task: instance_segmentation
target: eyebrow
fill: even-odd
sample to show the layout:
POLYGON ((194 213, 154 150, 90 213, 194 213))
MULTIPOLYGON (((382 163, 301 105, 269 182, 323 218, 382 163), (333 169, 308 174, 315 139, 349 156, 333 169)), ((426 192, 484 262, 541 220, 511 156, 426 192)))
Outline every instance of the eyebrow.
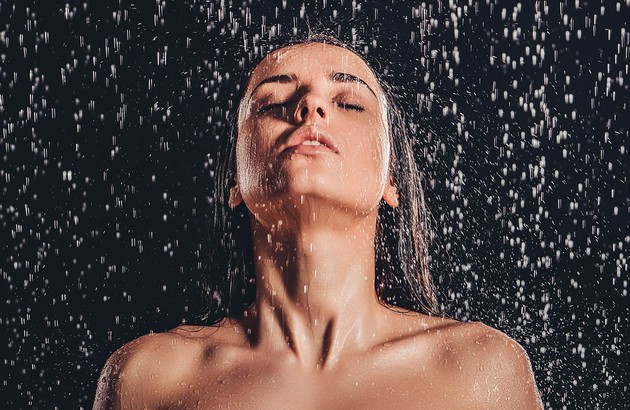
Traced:
MULTIPOLYGON (((333 72, 329 77, 331 82, 338 83, 356 83, 360 84, 364 86, 378 99, 378 98, 374 90, 362 79, 352 74, 346 73, 337 72, 333 72)), ((280 83, 284 84, 293 82, 297 81, 297 76, 294 74, 282 74, 278 75, 274 75, 264 79, 252 90, 251 95, 261 86, 268 83, 280 83)))

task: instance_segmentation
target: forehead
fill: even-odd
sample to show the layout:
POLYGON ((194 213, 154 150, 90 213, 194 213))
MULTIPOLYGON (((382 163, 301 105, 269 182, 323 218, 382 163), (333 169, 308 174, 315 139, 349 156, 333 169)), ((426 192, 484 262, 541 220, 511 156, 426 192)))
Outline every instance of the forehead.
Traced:
POLYGON ((294 73, 299 77, 315 75, 328 75, 333 72, 341 72, 355 75, 365 81, 372 89, 380 91, 380 87, 376 78, 370 67, 365 63, 363 59, 351 51, 338 46, 320 43, 309 43, 288 46, 276 50, 267 55, 256 67, 250 77, 247 90, 248 94, 262 80, 272 75, 294 73))

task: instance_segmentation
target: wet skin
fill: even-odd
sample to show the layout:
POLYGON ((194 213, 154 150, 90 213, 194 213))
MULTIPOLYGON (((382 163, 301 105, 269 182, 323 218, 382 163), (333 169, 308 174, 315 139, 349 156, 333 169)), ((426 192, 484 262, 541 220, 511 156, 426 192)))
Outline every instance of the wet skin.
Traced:
POLYGON ((332 367, 320 370, 304 368, 289 350, 280 346, 274 351, 253 346, 240 324, 225 321, 215 328, 183 326, 166 333, 146 335, 126 345, 112 356, 103 374, 95 408, 202 409, 536 409, 542 409, 526 354, 520 346, 504 334, 479 323, 464 324, 450 320, 415 314, 409 316, 394 314, 390 319, 390 334, 400 334, 397 338, 379 336, 374 338, 374 344, 348 353, 332 367), (110 382, 104 381, 107 370, 112 372, 110 382))
POLYGON ((410 312, 395 311, 380 303, 374 289, 376 220, 379 202, 398 207, 398 194, 388 171, 390 146, 383 93, 370 68, 358 56, 342 48, 317 43, 286 47, 270 54, 255 68, 240 108, 237 148, 237 186, 231 190, 230 207, 246 206, 251 216, 256 280, 256 301, 242 316, 229 318, 212 327, 181 326, 166 333, 146 335, 124 346, 110 357, 100 378, 94 408, 138 408, 385 409, 389 408, 438 409, 542 409, 528 357, 520 345, 499 331, 478 323, 467 323, 410 312), (325 146, 295 145, 303 139, 321 139, 325 146))

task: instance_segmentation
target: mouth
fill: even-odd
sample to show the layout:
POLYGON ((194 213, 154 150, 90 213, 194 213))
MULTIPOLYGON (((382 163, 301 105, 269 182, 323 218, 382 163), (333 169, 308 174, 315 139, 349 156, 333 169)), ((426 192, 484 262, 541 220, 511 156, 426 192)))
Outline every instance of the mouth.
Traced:
POLYGON ((337 153, 339 152, 332 138, 327 133, 322 130, 309 127, 310 128, 299 129, 290 136, 286 142, 281 148, 281 153, 315 154, 330 153, 337 153))

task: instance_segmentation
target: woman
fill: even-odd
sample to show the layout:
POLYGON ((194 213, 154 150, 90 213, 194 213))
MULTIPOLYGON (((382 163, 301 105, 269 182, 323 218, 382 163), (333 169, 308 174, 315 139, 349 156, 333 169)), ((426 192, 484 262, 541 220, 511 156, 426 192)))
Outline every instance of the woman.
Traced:
POLYGON ((361 56, 328 37, 315 37, 271 51, 252 71, 238 110, 233 162, 228 156, 223 175, 232 180, 224 216, 243 214, 242 223, 231 222, 229 232, 218 241, 228 252, 225 260, 232 271, 225 284, 229 292, 214 291, 214 327, 181 326, 166 333, 146 335, 124 346, 111 356, 101 375, 94 408, 259 408, 272 409, 459 408, 536 409, 542 407, 527 355, 517 343, 500 332, 479 323, 463 323, 435 316, 436 298, 428 275, 423 200, 403 124, 377 75, 361 56), (241 253, 229 251, 240 241, 252 241, 241 253), (245 303, 254 283, 254 303, 245 303))

